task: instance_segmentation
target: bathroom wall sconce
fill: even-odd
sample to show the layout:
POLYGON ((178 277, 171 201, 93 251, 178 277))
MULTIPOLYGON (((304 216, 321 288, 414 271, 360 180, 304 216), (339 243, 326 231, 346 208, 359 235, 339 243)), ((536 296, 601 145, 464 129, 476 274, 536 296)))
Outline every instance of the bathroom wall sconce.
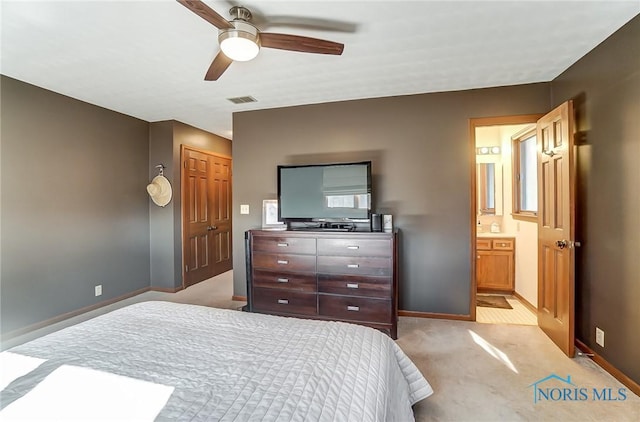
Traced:
POLYGON ((484 147, 480 147, 476 148, 476 151, 477 155, 497 155, 501 153, 501 148, 498 146, 486 146, 484 147))

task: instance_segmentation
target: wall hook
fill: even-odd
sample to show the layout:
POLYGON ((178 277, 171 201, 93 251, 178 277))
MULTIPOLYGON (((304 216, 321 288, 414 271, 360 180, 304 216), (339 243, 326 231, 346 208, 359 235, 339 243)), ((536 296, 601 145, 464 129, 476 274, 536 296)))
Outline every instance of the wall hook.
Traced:
POLYGON ((164 176, 163 171, 164 173, 165 166, 161 163, 157 165, 154 167, 159 169, 159 174, 160 176, 164 176))

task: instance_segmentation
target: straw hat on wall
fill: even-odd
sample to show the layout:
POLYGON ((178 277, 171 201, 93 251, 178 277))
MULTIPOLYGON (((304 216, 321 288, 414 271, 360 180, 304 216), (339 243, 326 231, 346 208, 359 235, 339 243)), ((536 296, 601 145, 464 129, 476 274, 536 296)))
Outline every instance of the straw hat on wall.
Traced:
POLYGON ((172 196, 172 190, 170 182, 162 175, 154 177, 151 183, 147 185, 147 191, 154 203, 159 206, 162 207, 166 206, 170 201, 172 196))

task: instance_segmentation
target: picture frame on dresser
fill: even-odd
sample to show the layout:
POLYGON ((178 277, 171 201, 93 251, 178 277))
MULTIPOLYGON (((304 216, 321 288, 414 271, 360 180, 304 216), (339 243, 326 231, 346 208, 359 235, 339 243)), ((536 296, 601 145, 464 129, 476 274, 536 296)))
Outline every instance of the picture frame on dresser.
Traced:
POLYGON ((262 209, 262 230, 286 230, 286 224, 278 220, 278 200, 274 199, 267 199, 263 200, 262 209))

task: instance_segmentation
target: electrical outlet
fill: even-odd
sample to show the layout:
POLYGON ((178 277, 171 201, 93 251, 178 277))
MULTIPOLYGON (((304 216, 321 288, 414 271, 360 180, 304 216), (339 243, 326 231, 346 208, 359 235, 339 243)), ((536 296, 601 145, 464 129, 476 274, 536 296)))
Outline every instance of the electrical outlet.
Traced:
POLYGON ((240 214, 249 214, 249 205, 247 204, 244 204, 240 205, 240 214))
POLYGON ((604 348, 605 346, 605 337, 604 331, 597 327, 595 329, 596 336, 596 340, 595 340, 597 344, 604 348))
POLYGON ((95 296, 101 296, 102 294, 102 285, 96 285, 95 288, 95 296))

